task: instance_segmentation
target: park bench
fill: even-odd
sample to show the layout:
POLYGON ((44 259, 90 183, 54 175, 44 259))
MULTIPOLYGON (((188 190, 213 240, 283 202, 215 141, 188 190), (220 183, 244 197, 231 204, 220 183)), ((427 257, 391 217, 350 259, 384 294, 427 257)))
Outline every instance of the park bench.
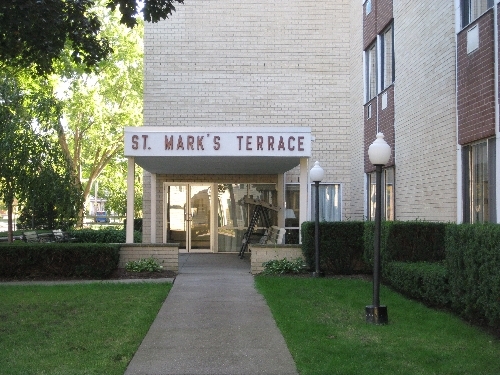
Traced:
POLYGON ((42 233, 40 234, 35 231, 25 231, 27 232, 23 232, 23 238, 24 242, 32 243, 37 242, 52 242, 53 240, 53 234, 51 233, 42 233))
POLYGON ((71 242, 75 240, 75 238, 70 237, 68 233, 64 232, 60 229, 57 229, 52 231, 54 240, 57 242, 71 242))
POLYGON ((282 244, 285 232, 285 229, 277 226, 270 226, 266 231, 264 235, 260 240, 259 243, 262 244, 282 244))

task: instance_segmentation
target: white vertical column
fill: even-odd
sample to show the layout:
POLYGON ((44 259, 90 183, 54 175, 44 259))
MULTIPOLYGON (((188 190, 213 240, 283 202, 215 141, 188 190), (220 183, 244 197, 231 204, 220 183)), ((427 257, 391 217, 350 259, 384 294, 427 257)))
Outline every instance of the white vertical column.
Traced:
MULTIPOLYGON (((495 195, 496 223, 500 223, 500 205, 498 204, 500 200, 500 140, 499 99, 499 94, 498 90, 499 84, 499 63, 498 59, 499 49, 498 30, 499 32, 498 17, 498 9, 496 5, 493 7, 494 13, 494 54, 495 58, 494 60, 495 104, 495 130, 496 134, 495 145, 495 181, 490 182, 495 184, 495 195)), ((457 201, 460 201, 461 196, 457 197, 457 201)), ((495 4, 499 3, 495 0, 495 4)))
POLYGON ((128 157, 127 174, 127 214, 126 237, 126 243, 133 243, 134 241, 133 235, 134 231, 134 194, 135 166, 134 157, 128 157))
POLYGON ((157 190, 156 186, 157 180, 156 175, 155 173, 151 173, 151 183, 150 200, 151 198, 150 205, 151 215, 150 217, 151 221, 150 226, 151 230, 150 235, 150 242, 152 243, 156 243, 156 237, 157 209, 157 197, 156 190, 157 190))
MULTIPOLYGON (((300 161, 300 206, 299 225, 301 226, 303 222, 307 221, 310 214, 309 211, 309 179, 308 162, 308 158, 301 158, 300 161)), ((302 236, 300 232, 300 243, 302 243, 302 236)))
POLYGON ((278 227, 283 228, 285 227, 285 193, 284 174, 278 174, 277 183, 277 205, 281 208, 279 212, 278 213, 278 224, 277 222, 278 227))

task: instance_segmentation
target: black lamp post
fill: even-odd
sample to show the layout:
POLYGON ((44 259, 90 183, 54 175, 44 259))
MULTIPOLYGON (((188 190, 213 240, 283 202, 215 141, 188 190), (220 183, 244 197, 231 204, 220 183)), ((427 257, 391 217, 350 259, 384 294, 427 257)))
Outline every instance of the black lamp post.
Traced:
POLYGON ((369 146, 368 153, 370 161, 376 168, 376 199, 375 222, 374 245, 374 255, 373 260, 374 264, 373 277, 373 300, 372 305, 366 306, 366 322, 376 324, 388 324, 387 306, 380 306, 380 299, 379 295, 380 285, 380 254, 381 232, 381 207, 382 203, 381 194, 382 194, 381 181, 382 167, 389 162, 391 154, 391 147, 385 142, 383 133, 377 133, 377 139, 369 146))
POLYGON ((313 277, 321 277, 322 275, 319 263, 320 263, 319 244, 319 184, 322 180, 324 176, 324 171, 320 166, 318 161, 316 161, 313 167, 310 171, 310 180, 315 183, 315 272, 311 273, 313 277))

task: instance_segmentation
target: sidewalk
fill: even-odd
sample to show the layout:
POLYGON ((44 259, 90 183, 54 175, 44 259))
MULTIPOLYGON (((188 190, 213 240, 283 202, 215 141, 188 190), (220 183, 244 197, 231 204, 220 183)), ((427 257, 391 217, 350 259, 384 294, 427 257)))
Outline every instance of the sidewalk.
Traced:
POLYGON ((146 374, 150 375, 185 374, 237 375, 272 374, 281 375, 298 374, 294 362, 263 298, 255 289, 248 259, 241 259, 235 254, 181 254, 179 258, 179 273, 171 290, 150 329, 126 370, 125 375, 146 374))

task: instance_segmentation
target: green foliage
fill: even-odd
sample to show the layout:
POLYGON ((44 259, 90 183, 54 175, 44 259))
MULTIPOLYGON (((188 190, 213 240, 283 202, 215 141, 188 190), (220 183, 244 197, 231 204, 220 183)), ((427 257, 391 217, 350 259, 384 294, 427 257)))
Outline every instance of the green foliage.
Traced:
POLYGON ((264 269, 262 273, 264 275, 271 275, 294 274, 298 274, 304 272, 304 265, 305 267, 304 261, 300 258, 293 260, 288 260, 284 258, 280 260, 271 260, 263 263, 264 269))
MULTIPOLYGON (((444 242, 446 226, 449 224, 441 223, 416 221, 404 222, 384 221, 381 225, 381 263, 383 271, 385 265, 393 261, 410 262, 438 262, 445 260, 445 249, 444 242)), ((374 234, 374 222, 366 222, 363 236, 364 246, 364 258, 369 264, 373 264, 374 234)))
MULTIPOLYGON (((96 11, 101 19, 105 20, 101 32, 102 36, 108 39, 114 53, 98 64, 98 72, 90 73, 83 71, 78 64, 73 64, 69 58, 62 60, 58 65, 56 71, 60 78, 54 83, 55 89, 63 98, 60 111, 63 119, 49 130, 57 134, 57 140, 67 159, 72 161, 71 167, 75 185, 82 186, 84 202, 94 190, 98 181, 98 197, 106 198, 109 203, 108 209, 124 215, 126 208, 126 189, 127 159, 123 157, 123 126, 136 126, 142 123, 143 77, 143 23, 140 19, 136 28, 130 29, 120 24, 118 14, 100 6, 96 11)), ((136 203, 137 213, 142 202, 142 169, 137 168, 135 181, 136 203)), ((78 216, 83 218, 83 205, 78 216)))
POLYGON ((463 224, 448 226, 446 236, 446 246, 447 264, 453 309, 467 319, 475 321, 482 321, 500 330, 500 224, 463 224))
MULTIPOLYGON (((349 274, 365 272, 367 268, 363 258, 363 242, 364 222, 347 221, 345 222, 320 222, 319 230, 320 236, 320 267, 323 272, 333 274, 349 274)), ((306 263, 310 269, 313 269, 315 264, 315 222, 304 222, 302 225, 302 250, 306 263)))
POLYGON ((27 278, 31 275, 45 275, 49 276, 106 278, 118 267, 119 255, 119 246, 108 244, 34 243, 26 244, 2 245, 0 253, 0 276, 11 278, 27 278))
MULTIPOLYGON (((126 231, 122 228, 106 227, 98 230, 92 229, 87 229, 71 230, 67 232, 70 237, 75 238, 74 242, 81 243, 126 243, 126 231)), ((134 243, 140 243, 142 240, 142 234, 136 230, 134 233, 134 243)))
POLYGON ((161 266, 159 260, 155 258, 151 257, 152 258, 143 258, 136 261, 130 261, 125 264, 125 269, 130 272, 160 272, 163 270, 163 266, 161 266))
POLYGON ((43 1, 18 0, 3 2, 0 11, 0 61, 12 66, 17 66, 27 69, 34 69, 38 75, 46 74, 52 71, 53 63, 61 54, 66 45, 70 46, 73 52, 71 56, 75 62, 82 63, 88 67, 93 67, 111 52, 108 41, 100 37, 101 23, 93 11, 94 1, 87 0, 79 1, 47 0, 43 1))
POLYGON ((391 262, 385 265, 386 268, 384 273, 386 281, 396 290, 406 296, 422 301, 427 305, 439 307, 448 307, 450 304, 450 297, 448 279, 448 273, 444 264, 440 263, 433 263, 421 262, 415 263, 391 262))
POLYGON ((33 217, 37 227, 68 227, 74 223, 76 208, 82 204, 81 190, 73 186, 68 162, 52 140, 51 134, 43 131, 58 121, 57 114, 57 100, 53 98, 52 88, 46 81, 27 77, 21 74, 17 75, 9 71, 0 75, 0 198, 9 206, 17 199, 20 208, 24 208, 18 223, 31 228, 33 217))

